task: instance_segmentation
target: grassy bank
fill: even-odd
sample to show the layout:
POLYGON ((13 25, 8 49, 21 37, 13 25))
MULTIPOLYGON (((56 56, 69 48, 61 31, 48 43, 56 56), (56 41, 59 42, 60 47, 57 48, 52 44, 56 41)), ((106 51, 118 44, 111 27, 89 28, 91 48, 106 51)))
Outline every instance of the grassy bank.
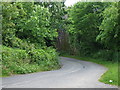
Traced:
POLYGON ((82 60, 93 62, 104 66, 108 68, 108 71, 103 74, 99 80, 99 81, 104 83, 107 84, 116 85, 117 87, 118 83, 118 63, 117 62, 107 61, 96 59, 91 58, 87 57, 73 56, 65 55, 67 56, 63 56, 66 57, 73 58, 77 59, 82 60))

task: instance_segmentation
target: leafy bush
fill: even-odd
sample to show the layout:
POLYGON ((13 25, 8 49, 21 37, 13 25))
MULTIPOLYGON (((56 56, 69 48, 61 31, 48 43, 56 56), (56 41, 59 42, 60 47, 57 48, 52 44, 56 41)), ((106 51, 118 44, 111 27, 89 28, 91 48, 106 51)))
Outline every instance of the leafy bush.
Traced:
POLYGON ((55 50, 55 49, 50 48, 46 48, 46 50, 40 49, 34 49, 30 51, 29 52, 30 57, 31 59, 30 63, 35 63, 42 66, 43 67, 47 69, 45 70, 50 70, 55 68, 59 66, 58 59, 57 55, 58 57, 58 55, 55 50))
POLYGON ((17 73, 16 69, 17 69, 18 66, 20 69, 21 65, 20 67, 21 64, 29 63, 29 57, 25 50, 15 49, 10 48, 3 46, 2 51, 2 67, 3 71, 2 69, 3 76, 5 73, 5 75, 9 75, 13 73, 17 73))
POLYGON ((111 60, 112 52, 107 50, 100 50, 100 51, 94 54, 93 57, 96 58, 104 58, 106 60, 111 60))
POLYGON ((3 68, 2 72, 3 76, 15 74, 21 74, 30 73, 34 72, 39 71, 51 70, 59 68, 59 65, 56 51, 54 49, 50 48, 46 48, 46 50, 40 49, 31 49, 29 52, 25 50, 17 49, 10 48, 3 46, 2 55, 2 70, 3 68))
POLYGON ((95 58, 98 58, 103 59, 109 61, 118 61, 118 59, 120 56, 119 57, 119 52, 115 52, 112 50, 102 50, 98 51, 98 52, 93 54, 94 59, 95 58))

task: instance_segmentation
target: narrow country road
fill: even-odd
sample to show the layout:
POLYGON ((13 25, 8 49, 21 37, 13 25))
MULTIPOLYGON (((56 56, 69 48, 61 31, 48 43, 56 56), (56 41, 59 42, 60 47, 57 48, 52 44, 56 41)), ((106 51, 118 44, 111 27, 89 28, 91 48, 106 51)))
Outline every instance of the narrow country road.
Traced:
POLYGON ((99 82, 98 80, 103 73, 107 70, 106 68, 100 65, 93 63, 85 61, 78 60, 70 58, 63 57, 62 56, 60 61, 62 65, 62 68, 58 70, 43 72, 34 73, 30 74, 21 75, 17 75, 9 77, 4 77, 2 83, 2 87, 5 88, 118 88, 115 86, 113 86, 99 82))

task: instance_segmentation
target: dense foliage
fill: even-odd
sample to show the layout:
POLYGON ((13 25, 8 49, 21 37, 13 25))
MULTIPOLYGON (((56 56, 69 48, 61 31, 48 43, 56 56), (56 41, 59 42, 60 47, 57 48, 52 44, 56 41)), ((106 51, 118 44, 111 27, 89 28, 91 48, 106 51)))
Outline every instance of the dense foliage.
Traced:
MULTIPOLYGON (((39 45, 44 46, 46 44, 45 39, 46 38, 52 39, 57 36, 57 32, 53 29, 49 28, 50 24, 50 18, 51 14, 49 12, 48 8, 41 7, 40 5, 37 5, 31 2, 26 3, 22 3, 16 2, 18 3, 3 3, 3 43, 4 45, 14 47, 14 44, 15 45, 20 45, 17 43, 21 43, 23 42, 19 40, 19 38, 28 42, 33 43, 39 43, 39 45)), ((15 47, 19 47, 20 46, 15 46, 15 47)))
POLYGON ((58 61, 58 54, 57 54, 55 49, 52 48, 53 45, 54 44, 48 45, 49 41, 50 41, 53 43, 55 42, 53 40, 58 36, 57 29, 51 27, 51 18, 53 18, 53 14, 50 12, 48 7, 44 7, 41 3, 27 2, 8 2, 6 3, 7 2, 3 3, 2 4, 3 13, 2 11, 3 20, 2 23, 3 23, 2 36, 3 47, 2 58, 3 66, 2 64, 3 71, 3 75, 6 75, 27 73, 44 70, 49 70, 56 69, 60 67, 58 61))
POLYGON ((78 3, 74 5, 75 6, 69 8, 68 13, 69 16, 68 21, 71 24, 68 24, 68 28, 67 30, 69 34, 71 49, 70 53, 76 55, 87 56, 89 56, 97 58, 101 58, 105 60, 114 60, 114 61, 118 60, 120 47, 119 46, 120 36, 119 38, 120 32, 120 28, 118 22, 118 14, 119 16, 118 9, 118 3, 110 3, 92 2, 93 3, 78 2, 78 3), (71 52, 72 50, 72 53, 71 52))
POLYGON ((57 60, 58 60, 56 51, 53 49, 49 48, 45 50, 41 49, 33 49, 35 50, 30 53, 27 53, 26 50, 16 49, 14 49, 3 46, 2 49, 3 49, 2 52, 2 69, 3 69, 2 71, 3 75, 21 74, 30 73, 38 71, 46 71, 59 68, 57 60), (32 53, 32 57, 31 55, 32 53))
POLYGON ((120 41, 120 30, 119 21, 118 17, 120 16, 119 13, 119 9, 118 5, 120 5, 116 2, 109 3, 93 2, 89 3, 85 2, 79 2, 77 3, 73 6, 69 7, 65 7, 63 2, 9 2, 1 3, 2 7, 2 18, 3 16, 2 25, 2 40, 3 44, 2 49, 3 47, 2 58, 3 63, 2 65, 3 71, 3 75, 20 74, 46 70, 51 70, 56 69, 60 67, 58 60, 58 53, 56 52, 56 48, 61 53, 65 52, 63 53, 74 55, 78 55, 88 57, 100 58, 107 61, 107 60, 112 61, 117 61, 120 56, 120 45, 119 47, 120 41))

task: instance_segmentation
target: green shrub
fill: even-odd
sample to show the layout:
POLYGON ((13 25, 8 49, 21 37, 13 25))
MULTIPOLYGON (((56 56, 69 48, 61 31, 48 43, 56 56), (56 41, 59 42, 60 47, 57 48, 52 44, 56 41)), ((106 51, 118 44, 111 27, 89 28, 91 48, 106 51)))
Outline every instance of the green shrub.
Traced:
POLYGON ((44 49, 46 50, 40 49, 34 49, 30 51, 29 50, 29 54, 31 57, 31 63, 35 63, 45 68, 45 70, 49 70, 53 69, 57 67, 59 67, 58 59, 58 55, 55 50, 56 49, 49 48, 44 49))
POLYGON ((17 71, 17 69, 23 67, 22 63, 23 64, 29 63, 30 59, 29 61, 29 57, 25 50, 15 49, 10 48, 3 46, 2 49, 2 70, 3 68, 2 73, 4 75, 10 75, 15 73, 19 73, 17 71))
POLYGON ((120 58, 120 53, 119 55, 120 52, 116 52, 112 50, 101 50, 93 54, 93 58, 97 58, 109 61, 118 61, 118 58, 120 58))
POLYGON ((20 63, 28 61, 26 62, 28 62, 29 57, 25 50, 18 49, 14 49, 6 47, 3 46, 2 50, 2 54, 3 64, 6 60, 6 62, 11 61, 17 62, 20 63))
POLYGON ((116 53, 111 50, 101 50, 99 51, 92 56, 95 58, 99 58, 110 61, 117 61, 116 57, 117 53, 116 53))
POLYGON ((40 71, 46 71, 56 69, 57 69, 61 66, 59 66, 57 54, 55 50, 51 48, 46 48, 45 50, 41 49, 31 49, 27 51, 26 50, 16 49, 11 48, 3 46, 2 49, 2 72, 3 76, 6 76, 14 74, 22 74, 35 72, 40 71))

